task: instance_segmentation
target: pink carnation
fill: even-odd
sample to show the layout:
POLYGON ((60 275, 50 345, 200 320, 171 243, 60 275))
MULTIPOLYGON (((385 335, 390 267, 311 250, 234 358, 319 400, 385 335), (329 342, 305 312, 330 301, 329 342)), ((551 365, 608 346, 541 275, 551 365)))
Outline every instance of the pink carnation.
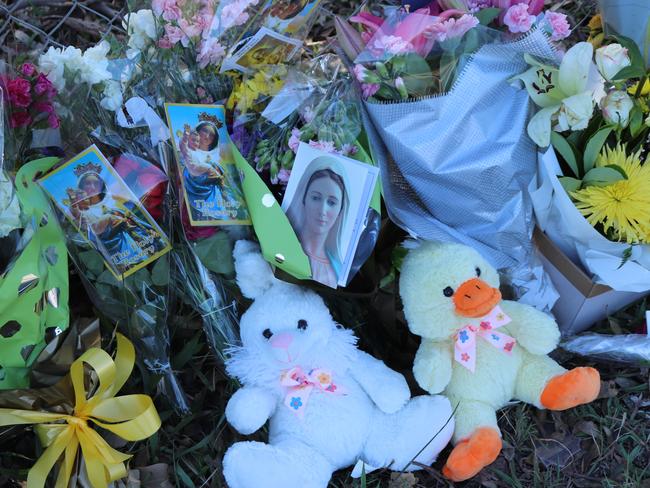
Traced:
POLYGON ((36 102, 33 106, 34 110, 38 112, 44 113, 51 114, 55 113, 54 107, 51 103, 43 102, 36 102))
POLYGON ((291 132, 291 137, 289 138, 288 145, 291 150, 295 153, 297 152, 299 145, 301 141, 300 136, 301 138, 301 132, 298 128, 293 128, 291 132))
POLYGON ((510 7, 505 14, 503 22, 508 26, 510 32, 515 33, 523 33, 529 31, 535 20, 535 16, 530 14, 528 10, 528 5, 525 3, 520 3, 510 7))
POLYGON ((361 85, 362 93, 363 97, 367 99, 368 98, 372 96, 379 90, 380 86, 379 84, 374 84, 362 83, 361 85))
POLYGON ((278 173, 277 175, 277 179, 279 183, 286 185, 288 182, 292 171, 284 168, 281 168, 278 173))
POLYGON ((32 121, 32 119, 28 112, 24 111, 16 111, 11 114, 10 121, 10 126, 13 128, 25 127, 29 125, 32 121))
POLYGON ((353 67, 353 72, 356 78, 359 82, 364 82, 365 78, 365 76, 368 70, 363 65, 359 64, 355 64, 354 69, 353 67))
POLYGON ((52 99, 57 93, 56 89, 45 74, 40 73, 37 78, 34 86, 34 90, 37 95, 45 95, 47 99, 52 99))
POLYGON ((570 25, 565 14, 549 11, 547 11, 545 15, 546 20, 552 29, 551 40, 556 41, 562 40, 569 36, 570 32, 570 25))
POLYGON ((31 85, 28 80, 21 78, 16 78, 8 81, 6 88, 9 100, 12 105, 23 108, 27 107, 32 103, 31 89, 31 85))
POLYGON ((332 141, 318 141, 310 140, 308 145, 314 148, 328 153, 336 153, 336 147, 332 141))
POLYGON ((165 32, 167 40, 173 45, 177 44, 178 42, 183 40, 187 41, 187 37, 183 31, 179 27, 169 24, 165 26, 165 32))
POLYGON ((59 127, 60 125, 60 121, 58 117, 55 113, 50 113, 48 116, 48 124, 51 128, 55 129, 59 127))
POLYGON ((401 54, 415 51, 414 50, 414 46, 409 42, 400 37, 391 35, 382 35, 375 39, 371 45, 371 49, 379 53, 386 52, 393 54, 401 54))
POLYGON ((441 42, 450 39, 461 37, 470 30, 478 25, 479 21, 474 15, 465 14, 458 18, 450 18, 447 20, 438 21, 429 28, 428 32, 436 41, 441 42))
MULTIPOLYGON (((194 38, 200 35, 202 32, 201 26, 190 22, 184 19, 180 19, 179 24, 180 28, 188 38, 194 38)), ((181 39, 181 42, 185 48, 189 44, 188 39, 181 39)))
POLYGON ((162 16, 164 20, 169 22, 180 19, 182 15, 181 11, 175 0, 152 0, 152 9, 154 13, 158 16, 162 16))
POLYGON ((226 52, 223 46, 219 42, 215 41, 206 46, 204 42, 202 41, 199 49, 199 53, 197 57, 197 62, 202 70, 209 65, 218 63, 225 56, 226 52))
POLYGON ((31 76, 35 74, 36 72, 36 68, 33 64, 29 63, 25 63, 20 67, 20 72, 25 76, 31 76))
POLYGON ((166 49, 170 49, 173 45, 169 38, 166 36, 164 36, 159 39, 157 44, 159 48, 166 49))

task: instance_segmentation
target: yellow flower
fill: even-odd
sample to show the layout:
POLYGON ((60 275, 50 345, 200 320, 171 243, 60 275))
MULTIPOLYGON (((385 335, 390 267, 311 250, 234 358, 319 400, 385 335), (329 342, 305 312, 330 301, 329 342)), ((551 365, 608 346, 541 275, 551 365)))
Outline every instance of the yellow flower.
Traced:
POLYGON ((613 164, 621 167, 627 175, 627 179, 615 182, 604 187, 592 186, 571 193, 577 207, 593 227, 601 223, 606 236, 611 230, 616 239, 630 243, 650 243, 650 165, 642 165, 640 158, 641 151, 627 156, 624 146, 618 145, 612 149, 606 147, 597 158, 596 167, 602 167, 613 164))
POLYGON ((236 104, 237 110, 241 113, 245 113, 251 110, 261 99, 274 96, 281 88, 284 82, 282 78, 286 70, 278 69, 275 73, 271 74, 263 70, 258 71, 254 76, 243 80, 235 86, 227 103, 227 108, 232 109, 236 104))
MULTIPOLYGON (((640 94, 642 96, 646 96, 650 94, 650 80, 646 79, 640 94)), ((635 96, 640 82, 638 82, 628 88, 628 93, 635 96)))
POLYGON ((595 49, 602 45, 605 36, 603 32, 602 19, 600 14, 596 14, 590 21, 588 25, 590 32, 589 39, 588 37, 587 42, 591 43, 595 49))

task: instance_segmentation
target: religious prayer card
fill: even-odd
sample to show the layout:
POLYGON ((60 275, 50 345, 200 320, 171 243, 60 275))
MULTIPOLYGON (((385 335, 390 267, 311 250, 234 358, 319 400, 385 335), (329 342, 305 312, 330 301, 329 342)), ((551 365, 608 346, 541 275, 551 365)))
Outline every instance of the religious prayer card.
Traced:
POLYGON ((283 201, 282 206, 310 262, 312 279, 331 287, 346 286, 350 270, 363 228, 365 219, 378 176, 378 168, 338 154, 326 152, 302 142, 298 149, 283 201))
POLYGON ((240 176, 236 166, 233 151, 233 145, 227 132, 224 107, 220 105, 199 105, 166 103, 165 108, 175 150, 177 166, 182 186, 183 197, 192 226, 207 226, 237 224, 251 224, 250 217, 241 187, 240 176))
POLYGON ((301 41, 278 33, 263 26, 257 33, 245 41, 243 45, 235 50, 223 63, 221 71, 234 70, 238 70, 247 73, 251 73, 261 66, 281 64, 291 59, 296 53, 302 45, 301 41))
POLYGON ((86 241, 100 253, 110 271, 120 280, 146 266, 171 249, 168 239, 137 198, 97 148, 93 145, 64 164, 43 177, 38 182, 65 216, 86 241))

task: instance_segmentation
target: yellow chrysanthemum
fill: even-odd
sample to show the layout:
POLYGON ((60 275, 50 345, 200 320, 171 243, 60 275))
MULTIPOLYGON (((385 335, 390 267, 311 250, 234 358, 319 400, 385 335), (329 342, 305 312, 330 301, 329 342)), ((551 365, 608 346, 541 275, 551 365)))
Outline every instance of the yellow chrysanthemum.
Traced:
POLYGON ((233 90, 227 104, 227 108, 231 109, 236 106, 239 112, 245 113, 252 109, 255 104, 259 101, 260 97, 269 96, 274 96, 281 88, 284 82, 281 77, 283 76, 285 70, 279 69, 275 73, 270 74, 263 70, 258 71, 254 76, 241 81, 233 90))
MULTIPOLYGON (((643 96, 647 96, 650 92, 650 80, 646 79, 642 89, 641 90, 640 95, 643 96)), ((638 82, 628 88, 628 93, 632 95, 636 95, 638 87, 638 86, 640 82, 638 82)))
POLYGON ((590 32, 589 37, 587 41, 592 44, 594 48, 598 48, 602 45, 605 36, 603 31, 601 14, 596 14, 590 21, 588 25, 590 32))
POLYGON ((628 178, 602 187, 592 186, 571 193, 578 209, 587 219, 591 225, 602 225, 607 234, 611 229, 618 240, 630 243, 650 243, 650 165, 642 165, 639 152, 627 156, 624 145, 611 149, 606 147, 597 158, 596 167, 602 167, 613 164, 622 167, 628 178))
POLYGON ((602 18, 600 14, 595 14, 590 20, 588 24, 589 29, 592 30, 602 30, 602 18))

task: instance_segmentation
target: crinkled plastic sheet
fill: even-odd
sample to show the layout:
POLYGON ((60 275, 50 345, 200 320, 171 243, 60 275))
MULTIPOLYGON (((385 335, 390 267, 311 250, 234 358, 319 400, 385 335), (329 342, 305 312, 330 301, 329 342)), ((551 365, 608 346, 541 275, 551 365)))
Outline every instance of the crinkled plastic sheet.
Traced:
POLYGON ((453 88, 448 94, 402 103, 365 103, 366 126, 380 166, 385 199, 390 218, 413 236, 427 240, 457 241, 474 247, 496 267, 504 271, 520 297, 526 295, 528 302, 543 310, 549 310, 558 295, 548 291, 552 284, 543 272, 534 254, 531 239, 534 226, 532 207, 527 188, 535 177, 537 165, 535 145, 524 132, 530 111, 527 91, 511 86, 507 80, 526 69, 523 53, 549 59, 556 57, 545 34, 536 30, 512 43, 486 45, 480 49, 466 65, 453 88))
POLYGON ((650 336, 637 334, 615 335, 608 335, 592 333, 573 337, 561 343, 561 347, 570 352, 584 356, 588 356, 600 360, 618 362, 638 366, 642 365, 645 366, 650 366, 650 336))

